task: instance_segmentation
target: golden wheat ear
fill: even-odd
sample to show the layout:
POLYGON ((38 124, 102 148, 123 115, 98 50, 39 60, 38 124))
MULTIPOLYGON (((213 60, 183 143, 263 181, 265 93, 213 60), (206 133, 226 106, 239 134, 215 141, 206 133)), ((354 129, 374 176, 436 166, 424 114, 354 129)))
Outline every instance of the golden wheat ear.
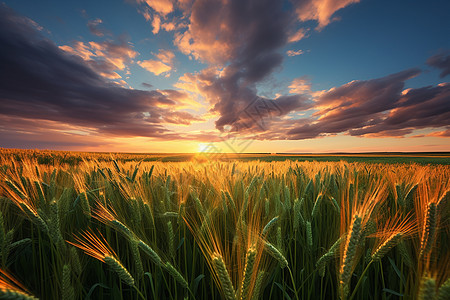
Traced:
POLYGON ((38 299, 31 294, 23 285, 7 272, 4 270, 0 269, 0 299, 22 299, 27 300, 38 299))

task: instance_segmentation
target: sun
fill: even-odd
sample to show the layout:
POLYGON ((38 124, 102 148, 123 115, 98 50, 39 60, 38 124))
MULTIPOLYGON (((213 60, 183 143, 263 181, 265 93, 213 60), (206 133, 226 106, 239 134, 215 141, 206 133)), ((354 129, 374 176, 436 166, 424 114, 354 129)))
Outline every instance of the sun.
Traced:
POLYGON ((206 152, 210 146, 210 144, 208 143, 200 143, 198 144, 198 148, 197 152, 200 153, 206 152))

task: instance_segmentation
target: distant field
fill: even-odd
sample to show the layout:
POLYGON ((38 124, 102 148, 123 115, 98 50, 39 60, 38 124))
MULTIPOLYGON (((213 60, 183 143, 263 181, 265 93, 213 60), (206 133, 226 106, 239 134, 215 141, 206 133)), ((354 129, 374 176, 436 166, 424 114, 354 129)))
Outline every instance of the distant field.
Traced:
POLYGON ((342 153, 334 154, 290 154, 286 153, 280 154, 254 153, 219 153, 215 154, 205 153, 181 153, 177 154, 169 153, 109 153, 87 152, 49 151, 4 149, 0 148, 0 155, 13 157, 18 160, 22 156, 35 158, 41 163, 48 164, 59 163, 78 164, 84 159, 96 159, 100 161, 106 160, 107 161, 113 158, 119 161, 138 161, 142 160, 148 162, 154 161, 171 162, 199 161, 203 162, 207 160, 230 161, 249 161, 253 160, 266 161, 282 161, 286 160, 297 161, 315 161, 334 162, 338 161, 376 163, 387 163, 391 164, 402 163, 415 163, 424 165, 431 164, 437 164, 450 165, 450 152, 428 153, 421 152, 415 153, 359 153, 346 154, 342 153))
POLYGON ((280 154, 245 154, 240 156, 208 157, 190 154, 122 154, 8 150, 0 151, 0 299, 61 299, 206 299, 210 300, 309 299, 377 300, 382 299, 450 299, 450 168, 447 154, 284 155, 280 154))

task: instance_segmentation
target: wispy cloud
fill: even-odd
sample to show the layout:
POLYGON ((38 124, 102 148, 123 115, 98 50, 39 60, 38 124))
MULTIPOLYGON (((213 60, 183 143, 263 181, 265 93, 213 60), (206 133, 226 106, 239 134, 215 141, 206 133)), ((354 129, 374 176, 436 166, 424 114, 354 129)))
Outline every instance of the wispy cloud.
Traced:
POLYGON ((101 24, 104 22, 100 19, 99 18, 92 20, 88 21, 87 26, 91 33, 94 35, 101 37, 108 33, 105 29, 101 27, 101 24))
POLYGON ((289 56, 297 56, 302 54, 305 52, 302 50, 289 50, 285 53, 289 56))

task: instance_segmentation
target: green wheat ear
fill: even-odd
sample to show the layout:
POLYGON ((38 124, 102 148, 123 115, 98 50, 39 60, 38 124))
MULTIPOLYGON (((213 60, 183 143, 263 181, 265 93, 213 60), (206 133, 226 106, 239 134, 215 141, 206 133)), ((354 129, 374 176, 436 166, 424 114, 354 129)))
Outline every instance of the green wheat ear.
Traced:
POLYGON ((422 237, 421 242, 421 250, 419 256, 421 257, 423 256, 430 251, 435 238, 436 230, 436 204, 432 202, 428 204, 426 214, 425 223, 423 229, 422 237))
POLYGON ((161 266, 163 265, 162 261, 159 255, 148 245, 141 240, 139 240, 138 245, 141 250, 148 255, 155 264, 161 266))
POLYGON ((419 300, 424 300, 435 299, 436 293, 436 282, 434 278, 423 276, 421 282, 419 290, 419 300))
POLYGON ((281 268, 284 268, 288 266, 288 262, 284 256, 275 246, 268 242, 265 242, 264 246, 265 251, 279 262, 281 268))
POLYGON ((71 300, 75 299, 74 290, 74 289, 71 283, 71 269, 69 264, 67 264, 63 266, 62 280, 62 299, 66 300, 71 300))
POLYGON ((169 252, 170 257, 174 258, 175 256, 175 236, 172 223, 173 222, 169 221, 167 223, 168 236, 169 252))
POLYGON ((25 213, 38 228, 43 232, 47 234, 48 232, 49 234, 49 229, 47 225, 41 217, 37 213, 33 212, 31 208, 25 203, 20 203, 20 205, 22 209, 25 213))
POLYGON ((253 295, 251 299, 254 300, 258 300, 260 299, 260 295, 262 291, 263 284, 263 281, 265 273, 264 271, 259 271, 257 277, 253 291, 253 295))
POLYGON ((138 242, 139 243, 136 239, 131 239, 130 242, 130 246, 132 257, 133 257, 136 270, 136 273, 139 278, 144 274, 142 262, 139 250, 138 242))
POLYGON ((164 266, 165 268, 168 272, 182 287, 187 288, 188 288, 188 284, 184 277, 181 274, 173 265, 168 262, 166 262, 166 264, 164 266))
POLYGON ((446 300, 450 299, 450 278, 448 278, 440 287, 438 291, 437 300, 446 300))
POLYGON ((380 260, 394 247, 399 243, 403 235, 402 233, 398 233, 396 234, 392 234, 384 243, 379 246, 373 254, 372 257, 373 260, 380 260))
POLYGON ((319 275, 324 278, 325 272, 325 268, 328 262, 332 260, 337 256, 338 252, 339 246, 344 236, 341 236, 330 248, 327 252, 318 259, 316 263, 316 267, 319 271, 319 275))
POLYGON ((134 285, 134 279, 128 271, 118 260, 111 256, 105 256, 104 258, 104 262, 114 270, 121 280, 127 284, 127 285, 132 286, 134 285))
POLYGON ((241 294, 240 299, 245 300, 243 299, 247 299, 247 297, 249 290, 254 267, 254 265, 257 253, 256 249, 254 247, 250 247, 247 252, 246 257, 246 263, 244 269, 244 274, 241 289, 241 294))
POLYGON ((279 216, 275 216, 265 225, 262 232, 262 236, 264 236, 268 234, 269 232, 275 225, 278 221, 279 220, 279 216))
POLYGON ((313 245, 313 241, 312 230, 311 222, 307 221, 306 222, 306 233, 308 249, 311 250, 313 245))
POLYGON ((224 294, 226 300, 236 300, 235 291, 225 264, 221 255, 219 254, 214 254, 212 257, 212 262, 217 274, 223 290, 224 294))
POLYGON ((79 256, 76 248, 74 247, 70 247, 70 254, 73 270, 74 268, 75 274, 76 272, 79 276, 81 274, 82 270, 82 268, 79 256))
POLYGON ((121 222, 117 220, 112 220, 111 223, 113 227, 117 230, 121 232, 128 238, 132 238, 133 236, 133 234, 131 230, 125 225, 121 222))
POLYGON ((37 298, 31 295, 26 294, 22 292, 15 290, 8 289, 2 290, 0 288, 0 298, 3 299, 8 299, 15 300, 13 299, 22 300, 37 300, 40 298, 37 298))

